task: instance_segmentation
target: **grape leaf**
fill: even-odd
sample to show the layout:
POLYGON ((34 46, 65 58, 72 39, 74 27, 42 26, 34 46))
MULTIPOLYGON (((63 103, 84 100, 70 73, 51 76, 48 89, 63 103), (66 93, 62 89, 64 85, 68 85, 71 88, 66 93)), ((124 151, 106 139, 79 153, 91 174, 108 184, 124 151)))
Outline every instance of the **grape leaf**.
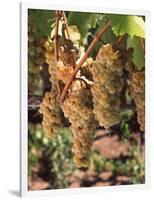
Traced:
POLYGON ((130 35, 127 40, 127 46, 128 48, 131 47, 134 49, 133 56, 133 60, 134 64, 139 68, 137 69, 141 69, 145 66, 145 62, 144 51, 141 45, 141 38, 139 37, 134 36, 133 39, 130 35))
MULTIPOLYGON (((100 39, 95 45, 94 47, 92 56, 96 57, 95 56, 97 55, 98 51, 101 47, 103 44, 113 43, 116 42, 117 38, 117 37, 114 32, 113 32, 111 28, 109 28, 108 31, 103 34, 100 39)), ((102 28, 103 27, 105 26, 106 22, 105 23, 103 19, 102 18, 100 22, 99 20, 99 26, 96 30, 96 32, 99 32, 102 28)))
MULTIPOLYGON (((103 34, 100 39, 104 42, 107 43, 114 43, 115 42, 117 38, 115 34, 112 29, 113 28, 109 28, 108 31, 103 34)), ((97 31, 98 32, 102 29, 103 25, 104 27, 106 23, 103 21, 102 22, 99 27, 97 31)))
POLYGON ((136 36, 143 37, 144 39, 145 35, 145 24, 143 18, 138 16, 122 15, 117 15, 113 14, 115 15, 108 15, 108 16, 111 21, 112 29, 116 35, 124 35, 122 34, 127 33, 131 35, 132 36, 136 36))
POLYGON ((51 29, 51 24, 55 23, 54 22, 54 12, 45 10, 34 10, 34 12, 31 12, 31 15, 33 20, 36 25, 39 32, 42 36, 46 36, 50 33, 51 29))
POLYGON ((95 14, 89 13, 74 12, 70 12, 69 16, 68 17, 68 24, 71 25, 76 25, 79 30, 81 34, 81 38, 83 39, 86 35, 88 31, 88 29, 89 29, 95 26, 96 25, 96 21, 95 16, 92 16, 95 14))
POLYGON ((100 14, 92 14, 91 23, 91 28, 96 28, 97 22, 98 24, 98 19, 100 18, 100 14))

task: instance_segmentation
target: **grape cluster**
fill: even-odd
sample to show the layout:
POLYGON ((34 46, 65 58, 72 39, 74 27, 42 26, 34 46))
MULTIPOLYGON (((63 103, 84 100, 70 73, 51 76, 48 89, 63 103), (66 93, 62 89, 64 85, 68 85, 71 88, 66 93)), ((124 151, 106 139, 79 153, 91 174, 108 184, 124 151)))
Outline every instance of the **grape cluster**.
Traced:
POLYGON ((50 81, 52 85, 52 88, 56 90, 57 90, 57 82, 58 80, 56 76, 56 62, 54 52, 53 42, 49 40, 46 40, 44 44, 45 50, 46 48, 45 54, 46 62, 48 65, 48 69, 50 76, 50 81))
MULTIPOLYGON (((30 15, 28 18, 28 74, 29 72, 28 80, 29 84, 33 90, 36 86, 37 88, 37 84, 40 78, 39 73, 43 64, 45 63, 44 53, 44 49, 45 50, 43 45, 46 39, 46 38, 39 35, 37 28, 30 15)), ((29 88, 30 90, 30 87, 29 88)))
POLYGON ((85 88, 83 84, 82 85, 82 81, 77 80, 73 82, 72 86, 71 91, 67 97, 62 105, 62 107, 65 117, 68 118, 71 124, 70 128, 72 132, 74 140, 73 144, 72 151, 74 154, 74 161, 78 167, 86 167, 88 164, 88 159, 94 136, 96 125, 94 118, 91 99, 92 99, 90 90, 85 88))
POLYGON ((121 119, 120 114, 120 95, 123 88, 123 72, 124 66, 123 66, 120 58, 119 57, 119 53, 118 51, 114 52, 112 48, 112 45, 108 44, 107 45, 103 45, 101 49, 99 51, 95 61, 91 69, 92 74, 94 83, 91 89, 93 97, 94 109, 93 111, 97 120, 98 120, 100 126, 105 126, 103 127, 108 128, 114 125, 119 123, 121 119))
MULTIPOLYGON (((40 106, 40 111, 43 115, 43 121, 42 123, 44 131, 46 135, 51 137, 56 135, 59 131, 59 130, 63 125, 63 117, 62 113, 58 99, 58 87, 59 81, 63 81, 65 84, 66 82, 73 71, 72 67, 68 65, 65 66, 63 62, 61 60, 57 61, 55 59, 55 51, 53 42, 49 39, 44 42, 45 52, 45 60, 48 65, 48 70, 50 75, 51 89, 52 87, 51 92, 46 92, 45 96, 40 106)), ((62 56, 58 57, 62 59, 62 56)), ((65 55, 66 57, 66 52, 65 55)))
POLYGON ((51 92, 46 92, 42 102, 40 106, 40 110, 39 110, 43 115, 43 119, 42 124, 44 132, 47 137, 53 137, 57 135, 59 131, 60 127, 61 128, 63 124, 62 117, 62 115, 59 104, 57 97, 57 92, 53 89, 52 88, 51 92))
POLYGON ((51 91, 50 92, 46 92, 43 100, 40 106, 40 113, 44 114, 43 115, 43 119, 42 123, 43 129, 46 135, 46 136, 50 137, 55 136, 58 134, 59 130, 63 125, 63 115, 59 104, 58 95, 58 90, 57 86, 58 80, 56 75, 57 65, 57 61, 56 63, 55 58, 54 51, 53 42, 48 39, 44 42, 44 46, 46 50, 45 53, 46 62, 48 65, 48 69, 50 76, 51 87, 51 91))
POLYGON ((63 82, 64 83, 66 83, 72 74, 73 72, 73 67, 69 65, 67 65, 65 66, 62 61, 58 61, 56 64, 56 73, 55 71, 57 79, 63 82))
POLYGON ((145 129, 145 72, 141 71, 140 72, 136 72, 132 73, 131 90, 131 94, 133 98, 136 105, 137 111, 137 118, 139 125, 140 123, 140 128, 143 132, 145 129))
MULTIPOLYGON (((52 83, 52 87, 56 88, 57 86, 57 82, 59 81, 63 81, 61 82, 66 83, 68 79, 69 79, 73 72, 74 63, 73 62, 77 60, 75 60, 73 61, 71 55, 72 57, 73 47, 71 46, 72 49, 69 51, 67 46, 67 49, 65 44, 65 48, 64 48, 60 46, 59 49, 59 59, 57 62, 55 59, 53 43, 52 41, 47 40, 44 44, 44 46, 46 50, 45 57, 47 62, 49 66, 48 65, 48 69, 50 76, 50 82, 52 83)), ((75 55, 75 49, 74 51, 74 57, 75 55)))

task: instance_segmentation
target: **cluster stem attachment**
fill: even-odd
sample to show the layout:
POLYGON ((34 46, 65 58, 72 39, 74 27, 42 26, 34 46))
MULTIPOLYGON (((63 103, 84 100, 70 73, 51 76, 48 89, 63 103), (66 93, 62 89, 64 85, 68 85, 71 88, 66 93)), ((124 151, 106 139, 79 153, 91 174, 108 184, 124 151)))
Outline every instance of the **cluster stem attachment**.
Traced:
POLYGON ((64 100, 66 96, 68 90, 71 84, 80 68, 84 62, 85 62, 88 57, 90 53, 94 47, 96 43, 105 32, 107 31, 111 24, 110 23, 109 21, 100 31, 101 32, 99 32, 95 34, 93 39, 90 45, 82 58, 79 63, 78 63, 71 76, 67 83, 65 85, 60 97, 60 102, 61 104, 64 100))

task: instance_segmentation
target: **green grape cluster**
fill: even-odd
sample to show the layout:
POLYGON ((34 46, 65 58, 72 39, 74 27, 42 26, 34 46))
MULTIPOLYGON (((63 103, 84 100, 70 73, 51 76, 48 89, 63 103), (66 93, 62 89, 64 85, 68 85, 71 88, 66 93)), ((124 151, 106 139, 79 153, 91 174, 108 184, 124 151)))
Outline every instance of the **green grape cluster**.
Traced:
POLYGON ((91 89, 93 97, 94 109, 93 111, 97 120, 98 120, 100 126, 105 126, 103 127, 108 128, 114 125, 119 123, 121 119, 120 112, 120 105, 121 103, 120 98, 121 92, 123 88, 123 73, 124 67, 122 64, 118 51, 114 52, 112 48, 112 45, 108 44, 107 45, 103 45, 99 51, 95 61, 91 69, 92 74, 94 83, 91 89))
POLYGON ((88 165, 88 159, 94 136, 94 133, 96 128, 96 124, 94 118, 91 98, 91 92, 90 90, 85 88, 79 80, 77 80, 73 82, 72 86, 71 91, 67 97, 62 105, 62 109, 66 118, 68 118, 71 124, 70 128, 72 132, 74 140, 73 143, 72 151, 74 155, 74 161, 78 167, 84 167, 88 165))
POLYGON ((57 97, 57 93, 53 88, 50 92, 46 92, 42 102, 40 105, 40 110, 39 110, 42 115, 43 113, 43 119, 42 124, 44 132, 47 137, 53 137, 57 135, 60 129, 63 125, 63 118, 62 114, 57 97))
POLYGON ((145 72, 143 71, 139 71, 141 72, 136 72, 132 73, 131 88, 131 94, 133 98, 136 105, 137 111, 137 118, 139 125, 140 123, 140 128, 143 132, 145 129, 145 72))

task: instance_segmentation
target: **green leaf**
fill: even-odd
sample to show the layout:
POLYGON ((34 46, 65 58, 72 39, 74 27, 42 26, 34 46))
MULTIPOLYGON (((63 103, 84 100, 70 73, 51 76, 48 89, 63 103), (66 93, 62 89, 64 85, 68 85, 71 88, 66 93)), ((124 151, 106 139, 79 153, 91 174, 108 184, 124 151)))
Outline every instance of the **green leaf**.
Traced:
POLYGON ((121 124, 121 130, 122 130, 125 137, 129 138, 131 135, 130 127, 129 124, 123 121, 121 124))
POLYGON ((115 15, 108 15, 109 19, 111 20, 112 28, 112 29, 116 35, 122 35, 126 33, 130 34, 132 36, 136 36, 143 37, 144 39, 145 35, 145 23, 142 17, 137 16, 123 15, 117 15, 113 14, 115 15))
MULTIPOLYGON (((70 132, 69 128, 61 128, 60 130, 60 134, 68 135, 71 134, 71 130, 70 132)), ((68 136, 68 138, 69 138, 69 137, 68 136)))
MULTIPOLYGON (((117 37, 113 31, 112 28, 109 28, 108 31, 103 34, 100 39, 104 42, 107 43, 112 43, 116 42, 117 38, 117 37)), ((106 23, 104 21, 103 19, 102 22, 97 30, 98 33, 103 27, 103 25, 104 27, 106 23)))
POLYGON ((76 25, 79 30, 81 34, 82 39, 87 35, 88 29, 92 28, 96 25, 96 21, 95 16, 92 16, 95 14, 89 13, 74 12, 70 12, 69 16, 68 17, 68 24, 71 25, 76 25))
POLYGON ((30 12, 33 20, 36 25, 37 28, 39 32, 42 36, 46 36, 50 33, 51 29, 51 24, 55 23, 54 22, 54 13, 52 11, 44 10, 32 10, 32 12, 30 12))
MULTIPOLYGON (((116 42, 117 38, 117 37, 114 32, 113 32, 111 28, 109 28, 108 31, 103 34, 100 39, 95 45, 93 50, 92 55, 93 56, 95 57, 97 54, 99 50, 102 46, 104 44, 112 43, 116 42)), ((99 27, 97 28, 96 33, 100 31, 101 30, 104 25, 105 27, 105 23, 103 19, 102 18, 100 22, 99 20, 99 27)))
POLYGON ((144 51, 141 45, 141 38, 137 37, 136 36, 132 38, 129 36, 127 40, 127 46, 128 48, 131 47, 134 49, 133 56, 133 61, 135 65, 136 65, 138 69, 142 69, 145 65, 145 60, 144 51))
MULTIPOLYGON (((91 23, 91 28, 96 28, 96 26, 98 22, 98 21, 100 18, 100 14, 92 14, 91 23)), ((102 17, 102 14, 101 15, 102 17)))

